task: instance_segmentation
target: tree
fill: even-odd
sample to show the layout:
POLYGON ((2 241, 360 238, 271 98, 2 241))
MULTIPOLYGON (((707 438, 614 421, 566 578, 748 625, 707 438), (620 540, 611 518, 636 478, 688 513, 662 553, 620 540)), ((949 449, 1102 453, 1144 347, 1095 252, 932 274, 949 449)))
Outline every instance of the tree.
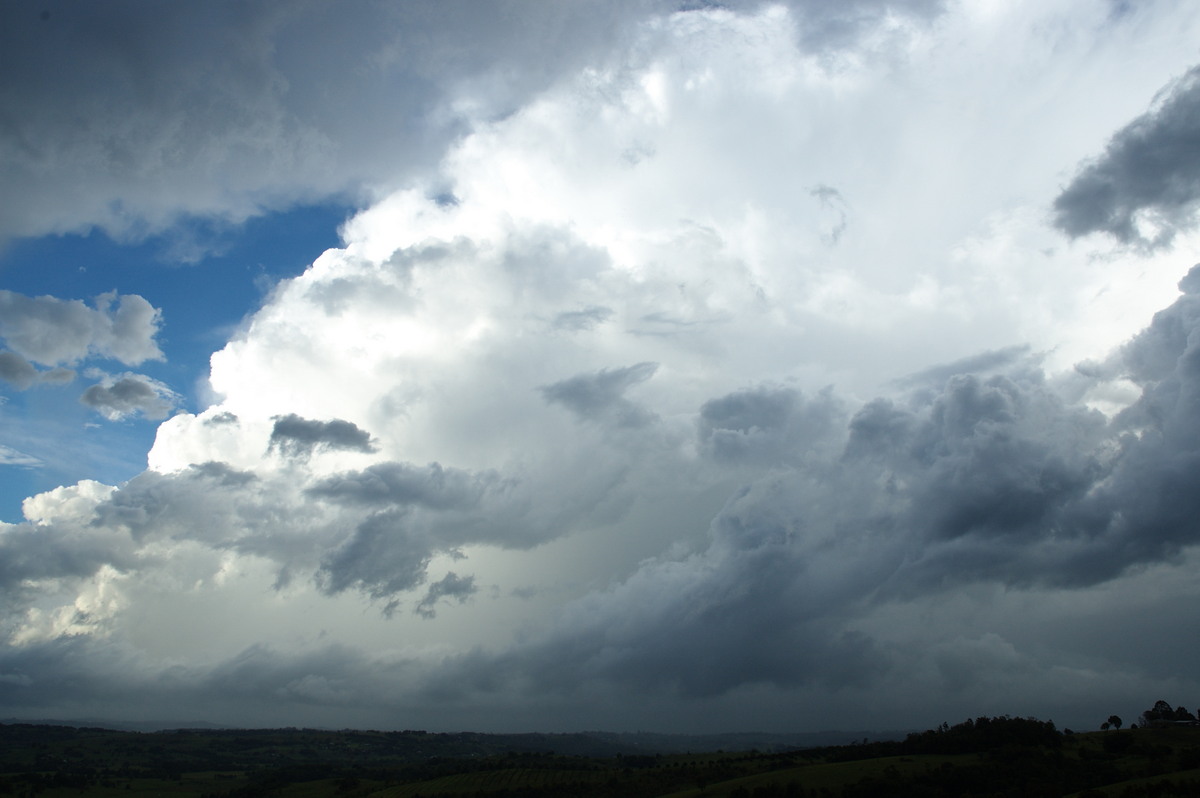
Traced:
POLYGON ((1110 726, 1118 730, 1120 729, 1123 724, 1122 719, 1118 716, 1114 714, 1109 717, 1107 723, 1110 726))
POLYGON ((1163 700, 1158 700, 1151 709, 1143 712, 1141 718, 1143 727, 1181 721, 1194 721, 1197 719, 1186 708, 1180 706, 1173 709, 1169 703, 1163 700))
POLYGON ((1174 711, 1169 703, 1164 700, 1158 700, 1152 708, 1142 713, 1142 726, 1152 726, 1158 723, 1174 720, 1174 711))
POLYGON ((1107 731, 1110 727, 1110 723, 1108 722, 1103 722, 1100 726, 1100 730, 1105 731, 1107 731))

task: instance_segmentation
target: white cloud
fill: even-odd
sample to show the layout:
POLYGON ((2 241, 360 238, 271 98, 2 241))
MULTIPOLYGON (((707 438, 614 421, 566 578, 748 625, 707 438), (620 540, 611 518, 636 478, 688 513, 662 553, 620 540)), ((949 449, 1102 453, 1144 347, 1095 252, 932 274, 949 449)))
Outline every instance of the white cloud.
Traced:
POLYGON ((0 445, 0 464, 28 467, 34 467, 42 465, 42 461, 32 456, 19 451, 7 446, 0 445))

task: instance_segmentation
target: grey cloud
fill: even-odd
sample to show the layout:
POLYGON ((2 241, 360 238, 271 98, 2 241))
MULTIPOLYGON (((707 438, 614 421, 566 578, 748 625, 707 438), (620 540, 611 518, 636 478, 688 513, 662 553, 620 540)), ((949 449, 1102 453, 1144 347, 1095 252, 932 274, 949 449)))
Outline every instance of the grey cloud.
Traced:
POLYGON ((478 591, 473 575, 461 577, 451 570, 442 579, 429 585, 428 591, 413 611, 423 618, 432 619, 436 614, 436 606, 443 598, 453 599, 459 603, 464 603, 478 591))
POLYGON ((31 297, 9 291, 0 291, 0 334, 14 352, 31 361, 50 365, 74 363, 90 356, 111 357, 129 365, 135 365, 146 360, 161 359, 162 355, 154 340, 159 326, 159 311, 139 295, 119 296, 113 292, 96 297, 94 309, 77 300, 64 300, 49 296, 31 297))
POLYGON ((167 539, 188 539, 220 546, 233 544, 251 532, 270 533, 270 529, 255 529, 257 522, 268 519, 281 524, 295 519, 300 513, 288 513, 286 499, 272 496, 269 487, 250 472, 240 471, 224 463, 211 462, 191 466, 177 473, 144 472, 128 482, 96 507, 92 526, 98 529, 122 529, 140 545, 148 541, 167 539))
POLYGON ((31 713, 62 711, 155 722, 170 719, 206 717, 234 725, 259 726, 281 719, 301 725, 331 725, 355 706, 365 710, 362 725, 386 729, 386 718, 398 708, 392 696, 414 666, 409 661, 374 660, 355 648, 334 644, 298 652, 285 652, 260 643, 211 665, 165 665, 120 640, 79 635, 0 649, 0 705, 31 713), (322 707, 336 706, 336 714, 320 715, 322 707))
POLYGON ((9 382, 20 390, 25 390, 37 382, 39 374, 37 369, 24 358, 12 352, 6 351, 0 351, 0 378, 9 382))
POLYGON ((415 530, 408 513, 400 510, 377 513, 364 521, 339 546, 324 557, 317 572, 317 582, 326 593, 335 594, 351 589, 358 589, 374 598, 386 598, 419 585, 425 580, 427 566, 433 555, 432 543, 415 530))
POLYGON ((177 398, 167 387, 144 375, 126 374, 114 380, 91 386, 81 395, 80 401, 103 415, 110 420, 118 420, 141 413, 147 419, 162 419, 169 415, 176 404, 177 398))
POLYGON ((97 506, 90 527, 118 534, 139 550, 159 540, 189 540, 216 550, 227 549, 271 559, 279 568, 278 586, 286 585, 295 572, 312 573, 319 588, 330 595, 356 589, 376 599, 422 584, 426 567, 434 552, 449 547, 431 533, 431 523, 403 508, 360 514, 354 505, 332 514, 322 503, 308 501, 286 480, 264 479, 222 463, 210 462, 168 474, 145 471, 97 506))
POLYGON ((830 246, 835 245, 839 242, 849 223, 849 215, 847 203, 839 191, 832 187, 821 184, 810 190, 810 195, 818 200, 822 213, 821 227, 822 231, 821 236, 823 241, 830 246))
POLYGON ((1120 353, 1119 362, 1126 375, 1135 382, 1144 385, 1170 378, 1176 369, 1180 358, 1188 351, 1190 334, 1200 325, 1200 264, 1193 266, 1178 285, 1184 296, 1170 307, 1155 314, 1150 325, 1131 340, 1120 353))
POLYGON ((492 472, 474 474, 458 469, 444 467, 437 463, 422 467, 397 462, 378 463, 358 472, 347 472, 320 480, 305 491, 308 495, 346 505, 373 507, 391 505, 415 505, 437 510, 470 509, 479 505, 488 491, 500 481, 498 475, 492 472))
POLYGON ((210 426, 233 425, 238 424, 239 420, 237 416, 231 412, 225 411, 214 415, 210 417, 204 418, 203 423, 210 426))
POLYGON ((638 320, 640 326, 626 330, 632 335, 650 337, 670 337, 688 333, 694 333, 728 321, 726 317, 716 315, 705 318, 684 318, 661 312, 655 312, 641 316, 638 320))
POLYGON ((870 638, 846 629, 860 590, 879 577, 875 554, 835 560, 815 557, 821 548, 795 518, 794 482, 770 480, 735 494, 712 525, 708 549, 684 560, 647 563, 621 584, 568 605, 551 630, 528 645, 494 657, 464 657, 446 672, 447 690, 468 690, 478 681, 499 679, 538 693, 574 690, 579 683, 607 682, 646 693, 672 693, 689 697, 711 697, 748 684, 815 685, 835 689, 864 683, 889 669, 888 655, 870 638))
POLYGON ((583 420, 597 421, 611 419, 619 426, 630 427, 644 426, 654 418, 646 409, 624 398, 623 394, 630 388, 651 378, 657 370, 657 363, 644 362, 627 367, 579 375, 541 388, 543 396, 547 402, 563 406, 583 420))
POLYGON ((912 388, 924 385, 940 388, 947 380, 956 375, 989 373, 1007 369, 1029 358, 1032 352, 1026 344, 981 353, 952 362, 932 367, 904 377, 896 381, 897 386, 912 388))
POLYGON ((76 372, 71 369, 60 367, 56 367, 39 373, 39 382, 45 384, 63 384, 72 382, 76 376, 76 372))
POLYGON ((297 4, 219 1, 203 6, 122 0, 97 7, 56 1, 36 8, 4 5, 0 22, 0 107, 21 109, 0 132, 1 240, 12 236, 81 230, 97 224, 118 237, 140 237, 190 214, 234 221, 316 197, 357 194, 370 186, 419 173, 467 123, 453 103, 471 104, 484 117, 504 115, 565 71, 588 61, 654 11, 672 11, 670 3, 653 0, 572 3, 551 8, 516 0, 481 5, 462 1, 348 5, 327 0, 297 4))
MULTIPOLYGON (((398 4, 347 4, 324 0, 297 4, 220 0, 202 5, 126 0, 96 6, 57 1, 34 7, 6 3, 0 10, 0 107, 21 109, 0 131, 0 239, 103 228, 117 238, 139 238, 192 216, 236 223, 262 212, 330 196, 353 198, 426 176, 426 166, 475 121, 503 117, 567 72, 598 63, 632 36, 639 22, 680 10, 675 0, 595 0, 551 5, 515 0, 479 4, 465 0, 420 0, 398 4)), ((934 0, 865 0, 835 4, 805 0, 792 3, 804 49, 824 51, 859 47, 861 38, 887 19, 930 20, 940 8, 934 0)), ((763 2, 734 5, 736 11, 755 11, 763 2)))
POLYGON ((847 410, 842 402, 828 389, 807 400, 798 390, 782 387, 763 386, 759 388, 741 391, 708 401, 701 407, 698 422, 698 436, 703 449, 719 462, 772 466, 806 459, 819 452, 827 454, 830 445, 839 445, 843 435, 847 410))
POLYGON ((66 702, 87 702, 102 694, 128 696, 136 694, 138 681, 143 691, 154 692, 154 680, 138 657, 125 647, 103 643, 86 636, 65 636, 19 647, 0 648, 0 672, 10 677, 0 680, 0 704, 12 707, 44 707, 66 702))
POLYGON ((306 419, 294 414, 275 417, 268 450, 277 450, 289 456, 306 456, 318 449, 334 449, 370 453, 376 451, 368 432, 345 420, 318 421, 306 419))
POLYGON ((1200 198, 1200 67, 1194 67, 1169 87, 1161 104, 1117 132, 1109 142, 1103 155, 1084 166, 1054 201, 1054 226, 1073 237, 1104 231, 1124 243, 1156 248, 1171 241, 1176 231, 1195 227, 1200 198), (1144 213, 1161 228, 1153 238, 1148 238, 1138 229, 1137 218, 1144 213))
MULTIPOLYGON (((427 565, 437 552, 453 553, 462 543, 483 540, 507 545, 532 543, 528 530, 518 528, 523 505, 507 506, 507 484, 492 473, 473 475, 435 465, 422 469, 393 463, 320 481, 307 492, 293 483, 295 478, 265 478, 212 461, 171 473, 145 471, 88 509, 90 517, 71 521, 53 518, 43 525, 17 524, 0 537, 0 591, 14 608, 29 600, 32 580, 90 578, 107 564, 122 572, 165 566, 149 553, 162 543, 190 542, 213 551, 228 550, 269 559, 278 567, 277 587, 285 586, 296 574, 310 574, 318 588, 331 595, 354 589, 379 600, 425 583, 427 565)), ((470 584, 450 580, 435 591, 430 601, 465 596, 470 584)))
POLYGON ((945 8, 945 0, 853 0, 841 3, 830 3, 819 0, 787 0, 786 4, 801 17, 798 32, 801 45, 806 49, 826 52, 857 47, 863 36, 888 17, 918 22, 927 22, 937 17, 945 8))
MULTIPOLYGON (((582 683, 657 695, 711 698, 750 684, 825 690, 876 684, 903 666, 903 654, 859 623, 878 611, 981 584, 1044 590, 1077 588, 1104 582, 1144 564, 1169 561, 1200 540, 1200 423, 1193 409, 1200 403, 1200 294, 1184 293, 1119 354, 1124 369, 1143 385, 1142 399, 1114 419, 1065 401, 1037 367, 1019 354, 988 353, 947 370, 940 386, 930 373, 910 393, 874 400, 853 413, 830 391, 809 397, 782 386, 758 386, 716 398, 700 407, 697 436, 712 465, 736 465, 745 485, 734 491, 709 526, 707 540, 696 552, 643 562, 625 580, 566 605, 553 625, 503 651, 463 655, 422 676, 428 690, 447 695, 572 694, 582 683)), ((326 594, 356 591, 395 608, 400 593, 426 586, 416 611, 469 595, 475 584, 461 575, 426 584, 432 558, 471 541, 511 545, 524 516, 500 475, 386 462, 319 480, 306 489, 213 463, 174 474, 143 474, 105 500, 87 527, 22 527, 3 536, 23 556, 1 559, 3 584, 92 573, 105 563, 132 570, 145 543, 181 539, 263 556, 298 573, 311 573, 326 594)), ((602 417, 654 368, 643 366, 593 373, 559 383, 553 397, 588 417, 602 417)), ((980 642, 942 647, 928 657, 935 677, 953 686, 969 679, 975 650, 1004 641, 974 636, 980 642)), ((315 697, 334 686, 300 676, 287 682, 315 697)), ((1195 269, 1180 285, 1189 292, 1200 279, 1195 269)), ((18 607, 28 598, 17 591, 8 597, 18 607)))
POLYGON ((343 645, 330 645, 297 655, 284 653, 263 645, 254 645, 208 672, 194 674, 192 686, 196 693, 216 697, 233 696, 239 701, 245 701, 271 703, 308 705, 336 705, 340 707, 389 703, 385 697, 411 666, 406 662, 382 663, 373 661, 359 650, 343 645))
POLYGON ((559 313, 551 323, 554 328, 573 332, 589 330, 605 322, 612 317, 613 311, 606 307, 593 306, 579 310, 559 313))
MULTIPOLYGON (((646 691, 673 690, 685 695, 716 695, 746 684, 843 686, 874 681, 897 665, 894 652, 865 633, 846 631, 876 609, 983 583, 1033 589, 1075 589, 1107 582, 1141 565, 1169 561, 1200 540, 1200 422, 1193 409, 1200 404, 1200 294, 1188 294, 1159 314, 1149 329, 1122 352, 1131 372, 1145 375, 1143 398, 1115 419, 1063 400, 1040 372, 1015 355, 1011 369, 989 374, 1008 357, 986 354, 978 359, 984 373, 954 371, 937 390, 925 386, 901 397, 871 401, 847 421, 832 399, 809 400, 783 388, 759 388, 715 399, 701 409, 701 439, 732 461, 759 464, 765 471, 732 496, 710 526, 708 546, 690 557, 647 562, 621 584, 568 605, 558 623, 531 644, 495 657, 464 658, 449 676, 465 685, 494 678, 535 689, 570 689, 582 679, 597 679, 646 691), (817 410, 813 433, 829 422, 823 449, 790 429, 811 407, 817 410), (719 432, 734 442, 718 449, 719 432), (790 442, 773 448, 773 434, 790 442)), ((961 683, 971 663, 947 650, 935 658, 942 682, 961 683)), ((1190 289, 1200 267, 1180 284, 1190 289)))
POLYGON ((103 566, 110 566, 119 571, 129 571, 137 566, 136 545, 123 530, 68 523, 40 525, 26 523, 8 527, 0 537, 0 611, 0 631, 10 635, 24 615, 24 610, 39 596, 38 582, 45 580, 66 581, 93 577, 103 566))

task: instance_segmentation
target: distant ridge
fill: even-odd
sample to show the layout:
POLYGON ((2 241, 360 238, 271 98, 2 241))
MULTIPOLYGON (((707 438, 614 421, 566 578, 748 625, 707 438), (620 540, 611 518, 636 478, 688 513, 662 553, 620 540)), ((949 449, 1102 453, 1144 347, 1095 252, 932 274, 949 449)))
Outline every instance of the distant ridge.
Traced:
MULTIPOLYGON (((876 741, 902 740, 909 731, 847 731, 828 730, 817 732, 774 733, 764 732, 739 732, 704 734, 682 734, 647 732, 620 732, 592 731, 557 733, 528 732, 524 733, 444 732, 429 733, 430 736, 476 741, 488 749, 508 749, 522 751, 554 751, 564 754, 588 756, 612 756, 620 754, 669 754, 722 751, 732 752, 755 751, 766 753, 812 748, 855 744, 865 740, 876 741)), ((126 732, 150 733, 174 731, 232 731, 263 732, 279 730, 265 727, 236 727, 201 721, 117 721, 105 719, 40 719, 0 718, 0 724, 92 728, 126 732)), ((381 730, 342 729, 337 731, 364 732, 381 730)), ((323 731, 336 731, 332 729, 312 729, 323 731)))
POLYGON ((5 718, 0 720, 0 724, 15 725, 19 724, 28 725, 58 726, 78 728, 96 728, 119 731, 144 732, 153 732, 180 729, 214 730, 233 729, 238 727, 216 724, 205 721, 119 721, 100 719, 43 719, 5 718))

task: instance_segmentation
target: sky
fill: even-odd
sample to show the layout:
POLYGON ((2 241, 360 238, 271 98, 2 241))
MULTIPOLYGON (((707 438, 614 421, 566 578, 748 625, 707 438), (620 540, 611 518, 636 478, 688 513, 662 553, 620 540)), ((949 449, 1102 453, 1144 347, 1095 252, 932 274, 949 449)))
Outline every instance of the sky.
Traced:
POLYGON ((984 714, 1032 715, 1082 730, 1165 701, 1196 704, 1200 580, 1200 6, 1187 0, 883 0, 702 3, 659 0, 158 3, 0 2, 0 717, 479 731, 787 731, 922 728, 984 714))

